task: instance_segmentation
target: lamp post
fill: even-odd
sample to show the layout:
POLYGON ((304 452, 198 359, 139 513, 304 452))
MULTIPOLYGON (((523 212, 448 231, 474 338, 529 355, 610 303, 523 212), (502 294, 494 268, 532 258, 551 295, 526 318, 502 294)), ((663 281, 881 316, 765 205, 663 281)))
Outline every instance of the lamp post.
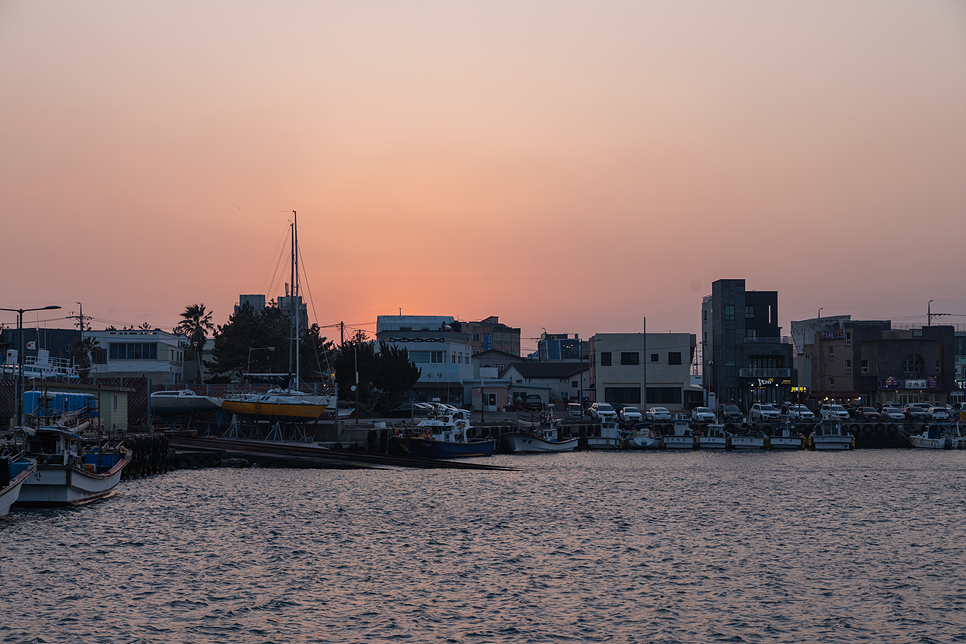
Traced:
POLYGON ((23 388, 24 366, 24 338, 22 320, 24 312, 59 309, 62 307, 55 305, 50 305, 45 307, 22 309, 18 309, 0 308, 0 310, 14 312, 18 314, 17 326, 20 344, 18 355, 18 374, 16 392, 16 412, 17 426, 21 428, 23 420, 23 388))

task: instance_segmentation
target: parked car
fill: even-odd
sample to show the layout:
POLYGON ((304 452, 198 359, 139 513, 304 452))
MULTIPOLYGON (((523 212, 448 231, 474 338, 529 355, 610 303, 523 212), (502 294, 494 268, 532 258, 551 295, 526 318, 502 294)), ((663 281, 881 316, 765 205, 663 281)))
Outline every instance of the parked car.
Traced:
POLYGON ((699 423, 707 423, 715 421, 715 415, 714 411, 707 407, 697 407, 692 410, 691 417, 692 422, 699 423))
POLYGON ((527 394, 526 399, 525 405, 527 410, 536 411, 542 411, 543 407, 543 402, 540 396, 536 394, 527 394))
POLYGON ((638 408, 633 406, 626 406, 620 411, 619 415, 620 419, 625 422, 639 422, 643 420, 643 416, 638 408))
POLYGON ((773 404, 765 403, 754 403, 749 413, 751 423, 762 422, 776 421, 780 419, 780 412, 773 404))
POLYGON ((573 420, 581 420, 583 416, 583 411, 579 403, 569 403, 567 407, 567 413, 568 419, 573 420))
POLYGON ((880 408, 880 415, 883 420, 900 421, 905 420, 906 417, 904 412, 901 408, 893 406, 886 405, 880 408))
POLYGON ((861 406, 856 409, 854 416, 855 420, 876 421, 881 421, 881 413, 872 407, 865 406, 861 406))
POLYGON ((841 405, 837 404, 823 404, 820 409, 820 418, 823 420, 849 420, 850 418, 848 411, 841 405))
POLYGON ((670 413, 665 407, 651 407, 646 412, 645 416, 648 421, 655 422, 669 422, 673 419, 670 413))
POLYGON ((950 415, 949 411, 946 407, 938 406, 932 406, 927 411, 927 415, 930 420, 935 421, 950 421, 950 415))
POLYGON ((928 412, 929 406, 918 403, 912 403, 903 408, 906 418, 914 420, 928 420, 928 412))
POLYGON ((720 422, 741 422, 743 419, 743 414, 737 405, 727 403, 724 403, 717 405, 716 414, 720 422))
POLYGON ((791 405, 787 408, 786 415, 789 420, 793 420, 801 422, 815 421, 815 414, 803 404, 794 404, 796 405, 791 405))
POLYGON ((387 412, 387 417, 394 418, 411 418, 413 414, 421 411, 425 411, 427 407, 426 403, 410 402, 403 402, 403 403, 387 412))
POLYGON ((593 403, 590 408, 589 413, 592 420, 613 420, 617 418, 617 413, 611 404, 607 403, 593 403))

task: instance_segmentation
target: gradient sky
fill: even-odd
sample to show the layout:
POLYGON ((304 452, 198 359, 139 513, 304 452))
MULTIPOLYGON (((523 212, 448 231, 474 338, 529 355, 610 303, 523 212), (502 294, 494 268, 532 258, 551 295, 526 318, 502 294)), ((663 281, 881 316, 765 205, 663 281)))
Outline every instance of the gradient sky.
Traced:
MULTIPOLYGON (((648 331, 699 332, 701 299, 716 278, 745 278, 748 289, 778 290, 781 321, 838 314, 906 322, 924 322, 928 299, 947 322, 966 324, 966 2, 950 1, 749 2, 708 0, 653 2, 128 2, 0 0, 0 211, 3 244, 0 307, 83 306, 96 328, 146 322, 170 330, 187 304, 204 303, 223 324, 241 293, 281 294, 290 211, 297 210, 311 318, 324 325, 342 322, 372 331, 378 314, 453 315, 466 321, 496 315, 528 337, 551 333, 635 332, 646 315, 648 331)), ((16 314, 0 313, 0 323, 15 323, 16 314)))

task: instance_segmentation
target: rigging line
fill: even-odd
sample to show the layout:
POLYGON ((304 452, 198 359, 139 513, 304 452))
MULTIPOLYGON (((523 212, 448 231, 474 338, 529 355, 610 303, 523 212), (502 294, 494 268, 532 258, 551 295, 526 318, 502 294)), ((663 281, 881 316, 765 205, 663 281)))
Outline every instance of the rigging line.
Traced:
MULTIPOLYGON (((318 318, 314 302, 308 277, 308 273, 305 267, 305 260, 300 248, 296 245, 296 253, 297 269, 301 267, 302 277, 306 283, 306 287, 312 307, 313 316, 315 320, 315 324, 318 325, 318 318)), ((327 373, 331 373, 331 366, 328 354, 323 341, 322 346, 322 350, 326 363, 327 373)), ((320 373, 322 370, 322 366, 318 356, 318 349, 315 347, 315 355, 320 373)))
POLYGON ((266 291, 265 288, 265 283, 268 278, 268 272, 263 280, 262 289, 263 292, 268 293, 273 292, 272 288, 275 284, 275 278, 277 277, 280 263, 281 252, 284 247, 284 243, 287 237, 287 233, 283 233, 278 242, 272 257, 275 261, 274 271, 272 271, 271 262, 268 268, 272 275, 272 280, 269 287, 270 290, 266 291))

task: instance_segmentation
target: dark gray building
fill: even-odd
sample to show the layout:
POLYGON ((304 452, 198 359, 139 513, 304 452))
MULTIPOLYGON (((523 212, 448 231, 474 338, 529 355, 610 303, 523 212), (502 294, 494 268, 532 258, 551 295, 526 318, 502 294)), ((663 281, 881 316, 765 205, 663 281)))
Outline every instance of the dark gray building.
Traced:
POLYGON ((792 345, 789 338, 781 336, 781 328, 778 323, 778 291, 746 291, 744 279, 724 279, 712 282, 712 293, 704 298, 702 306, 702 323, 703 385, 707 392, 715 394, 717 402, 735 403, 745 411, 755 402, 782 403, 790 399, 792 380, 792 345))

